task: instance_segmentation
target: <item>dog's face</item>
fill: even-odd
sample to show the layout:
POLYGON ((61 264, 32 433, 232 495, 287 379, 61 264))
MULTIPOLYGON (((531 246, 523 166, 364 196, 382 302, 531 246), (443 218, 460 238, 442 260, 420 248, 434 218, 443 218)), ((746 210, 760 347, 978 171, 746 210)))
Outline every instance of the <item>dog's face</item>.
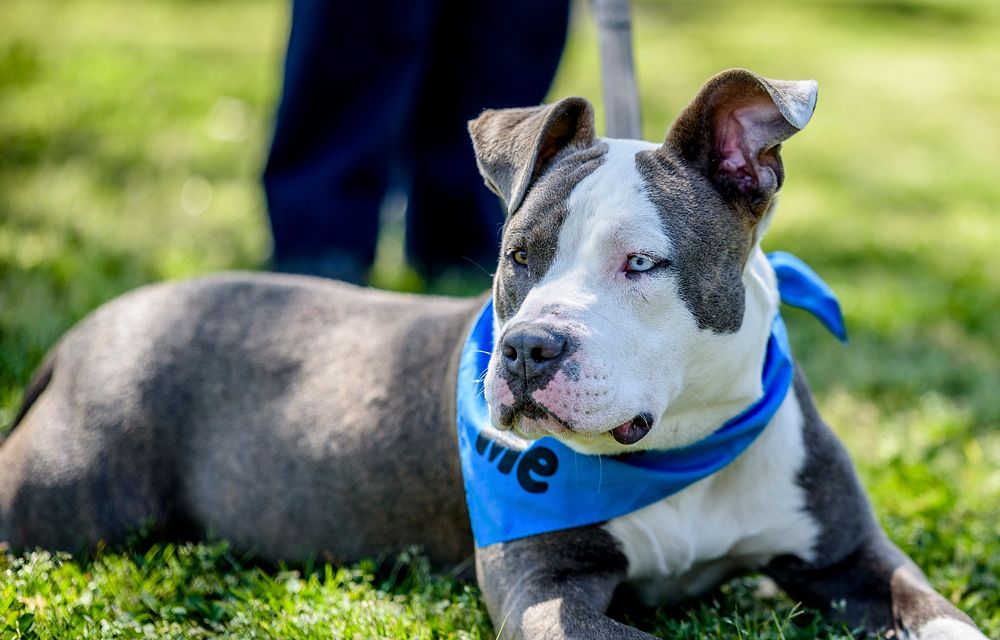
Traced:
POLYGON ((816 83, 768 81, 741 69, 713 77, 675 123, 663 144, 595 138, 591 106, 575 97, 550 106, 486 112, 469 124, 479 164, 487 184, 505 200, 509 211, 494 283, 495 345, 484 385, 494 425, 530 437, 554 435, 579 450, 595 453, 682 446, 702 437, 756 399, 760 392, 760 369, 776 302, 772 278, 756 247, 783 179, 779 144, 805 125, 815 105, 816 83))

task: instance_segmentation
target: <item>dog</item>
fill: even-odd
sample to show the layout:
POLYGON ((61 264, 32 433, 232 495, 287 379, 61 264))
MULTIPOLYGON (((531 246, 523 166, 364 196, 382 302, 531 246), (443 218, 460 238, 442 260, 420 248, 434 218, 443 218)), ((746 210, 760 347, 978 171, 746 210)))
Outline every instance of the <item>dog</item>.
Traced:
MULTIPOLYGON (((16 549, 35 547, 74 550, 122 540, 144 522, 171 531, 220 536, 266 560, 298 560, 317 555, 345 563, 419 544, 438 566, 457 566, 474 554, 476 576, 492 619, 506 638, 651 638, 605 615, 612 597, 620 588, 650 606, 698 595, 738 571, 760 570, 794 597, 850 625, 890 637, 983 639, 971 620, 930 587, 922 572, 881 531, 844 449, 816 411, 805 377, 791 361, 766 421, 722 467, 613 517, 533 532, 535 513, 470 522, 473 491, 492 499, 462 456, 478 456, 531 493, 543 493, 554 480, 556 459, 523 443, 554 443, 584 460, 639 462, 699 445, 760 400, 779 312, 777 273, 759 247, 785 176, 779 147, 811 119, 818 89, 813 81, 776 81, 737 68, 712 77, 675 121, 662 144, 596 137, 592 105, 578 97, 539 107, 486 111, 468 127, 485 183, 505 201, 508 213, 491 297, 459 299, 380 292, 311 277, 229 273, 139 289, 102 306, 63 337, 44 360, 0 453, 0 538, 16 549), (463 408, 462 383, 482 393, 486 435, 455 438, 463 408), (480 540, 480 528, 509 523, 519 531, 480 540), (467 346, 479 329, 497 337, 491 350, 467 346), (467 380, 469 357, 483 360, 483 377, 467 380)), ((599 477, 593 493, 573 498, 580 511, 601 491, 614 508, 647 483, 605 485, 599 477)))

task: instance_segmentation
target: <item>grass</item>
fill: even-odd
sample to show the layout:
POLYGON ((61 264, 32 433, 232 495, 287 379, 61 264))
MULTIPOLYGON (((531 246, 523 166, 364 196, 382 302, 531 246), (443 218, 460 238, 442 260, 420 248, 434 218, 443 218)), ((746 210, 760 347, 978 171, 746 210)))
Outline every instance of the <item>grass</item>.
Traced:
POLYGON ((376 581, 372 562, 349 568, 323 567, 265 572, 241 561, 223 544, 158 545, 128 554, 102 554, 85 564, 68 556, 38 552, 6 560, 0 566, 11 579, 0 597, 0 624, 7 624, 0 638, 43 637, 202 638, 209 637, 256 638, 426 638, 446 636, 471 639, 492 637, 475 588, 431 573, 421 555, 403 554, 395 579, 376 581))
MULTIPOLYGON (((810 320, 788 313, 796 353, 812 380, 821 409, 849 446, 882 520, 894 539, 924 567, 937 589, 973 616, 991 637, 1000 637, 1000 408, 1000 182, 996 178, 1000 130, 1000 86, 992 71, 1000 67, 1000 8, 990 0, 746 1, 641 1, 636 12, 637 49, 646 138, 657 139, 704 79, 726 66, 746 66, 772 77, 818 79, 821 89, 819 109, 806 131, 786 144, 787 189, 765 246, 790 250, 806 258, 840 293, 851 334, 851 346, 842 349, 810 320)), ((281 0, 145 0, 5 0, 0 37, 0 424, 10 423, 31 370, 61 333, 98 304, 142 283, 223 269, 264 267, 270 250, 259 176, 279 80, 287 7, 281 0)), ((262 637, 266 638, 495 637, 474 588, 430 571, 419 553, 406 555, 388 580, 374 566, 263 568, 218 543, 180 546, 141 540, 125 550, 102 551, 93 557, 0 554, 0 638, 67 637, 262 637)), ((784 638, 851 637, 749 576, 702 600, 634 621, 663 637, 784 638)), ((587 15, 580 11, 553 94, 599 97, 595 36, 587 15)), ((386 239, 375 278, 384 286, 421 288, 399 259, 398 239, 386 239)), ((468 289, 482 284, 465 282, 434 287, 468 289)))

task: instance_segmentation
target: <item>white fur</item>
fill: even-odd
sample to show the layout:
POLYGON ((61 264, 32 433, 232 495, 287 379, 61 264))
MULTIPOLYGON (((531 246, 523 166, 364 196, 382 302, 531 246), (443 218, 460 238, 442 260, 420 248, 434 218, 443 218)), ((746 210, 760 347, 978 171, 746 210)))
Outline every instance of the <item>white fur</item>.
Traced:
POLYGON ((806 560, 812 560, 819 528, 805 510, 805 495, 795 480, 806 456, 802 435, 803 418, 795 394, 790 392, 767 428, 737 460, 719 472, 653 505, 608 522, 605 527, 620 543, 629 563, 629 578, 648 605, 656 605, 699 594, 721 582, 731 571, 760 567, 779 554, 793 554, 806 560))
MULTIPOLYGON (((712 588, 734 571, 761 566, 779 554, 792 554, 810 561, 820 528, 805 510, 805 496, 796 479, 806 457, 802 435, 803 417, 794 393, 790 392, 767 428, 744 454, 723 470, 662 501, 607 523, 606 528, 618 539, 629 562, 629 578, 650 606, 696 594, 712 588)), ((588 342, 604 342, 613 362, 646 363, 636 377, 625 376, 615 393, 633 413, 636 405, 626 405, 632 385, 659 391, 666 403, 658 424, 637 446, 670 449, 701 439, 758 398, 762 392, 760 375, 771 323, 779 305, 776 278, 760 247, 753 251, 743 276, 747 304, 740 330, 726 336, 698 329, 694 317, 679 299, 673 282, 664 282, 674 290, 653 294, 669 300, 662 309, 634 309, 641 319, 621 318, 632 310, 608 281, 593 297, 579 294, 594 330, 588 342)), ((595 256, 581 247, 595 244, 595 238, 663 234, 651 204, 629 194, 636 187, 628 167, 634 167, 635 146, 612 146, 607 174, 595 174, 574 191, 568 216, 560 236, 560 251, 545 282, 544 305, 558 290, 567 299, 570 293, 598 288, 586 266, 595 256), (629 202, 627 211, 611 217, 607 209, 620 202, 629 202), (574 282, 572 274, 587 274, 574 282), (587 211, 586 199, 596 203, 587 211)))
MULTIPOLYGON (((640 140, 606 140, 609 154, 599 168, 580 182, 569 197, 567 218, 561 226, 556 255, 545 277, 530 291, 510 323, 542 321, 558 325, 580 344, 573 356, 582 375, 571 383, 562 376, 534 398, 574 427, 575 433, 556 431, 569 446, 586 453, 614 454, 628 450, 676 448, 698 441, 757 399, 762 393, 760 376, 770 326, 778 303, 773 273, 760 249, 755 250, 743 277, 748 299, 741 329, 734 333, 722 335, 698 328, 696 319, 680 297, 675 276, 669 273, 629 281, 620 270, 630 253, 645 253, 657 258, 670 258, 673 246, 664 231, 658 210, 648 197, 634 160, 637 152, 657 146, 640 140), (642 413, 652 413, 656 424, 646 437, 633 446, 620 445, 606 432, 642 413)), ((501 360, 495 351, 486 379, 489 400, 496 398, 501 360)), ((545 436, 545 423, 522 421, 522 435, 545 436)))
POLYGON ((932 620, 920 627, 916 634, 916 640, 988 640, 986 636, 977 629, 961 621, 948 617, 940 617, 932 620))

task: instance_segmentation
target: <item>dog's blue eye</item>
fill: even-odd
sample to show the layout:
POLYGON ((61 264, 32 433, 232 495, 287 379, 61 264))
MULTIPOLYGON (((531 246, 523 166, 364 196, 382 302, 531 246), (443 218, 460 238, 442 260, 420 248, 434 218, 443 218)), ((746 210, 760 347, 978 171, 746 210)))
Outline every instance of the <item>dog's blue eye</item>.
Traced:
POLYGON ((630 272, 642 272, 647 271, 656 265, 656 261, 649 256, 642 254, 633 254, 628 257, 626 270, 630 272))

